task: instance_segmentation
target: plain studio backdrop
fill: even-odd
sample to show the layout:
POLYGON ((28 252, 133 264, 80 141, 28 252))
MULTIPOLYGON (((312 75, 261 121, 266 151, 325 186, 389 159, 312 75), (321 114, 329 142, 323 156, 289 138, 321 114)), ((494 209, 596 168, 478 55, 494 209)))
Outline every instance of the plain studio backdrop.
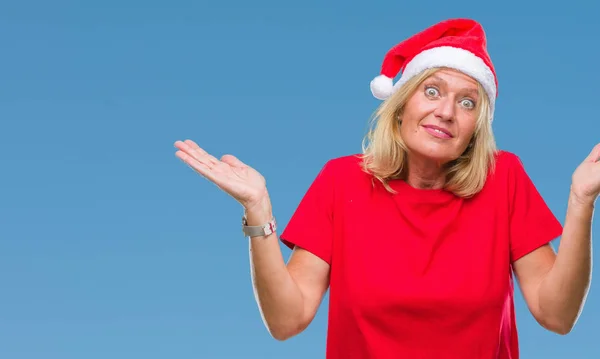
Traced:
MULTIPOLYGON (((358 152, 370 116, 380 102, 371 96, 368 82, 377 75, 385 52, 397 42, 446 17, 472 17, 483 23, 499 79, 499 94, 494 130, 500 147, 520 155, 527 170, 554 213, 563 223, 572 172, 600 139, 597 62, 600 6, 597 2, 449 1, 221 1, 37 1, 4 2, 0 7, 0 357, 14 359, 247 358, 323 358, 325 353, 327 297, 312 325, 302 334, 282 344, 268 336, 253 297, 249 271, 248 242, 241 234, 241 206, 191 170, 174 156, 173 141, 190 137, 216 156, 233 153, 265 175, 281 229, 285 226, 301 198, 326 159, 358 152)), ((562 337, 544 330, 534 321, 518 291, 516 305, 523 358, 597 358, 600 353, 597 324, 600 320, 600 298, 594 281, 583 315, 570 335, 562 337)), ((593 231, 600 232, 597 213, 593 231)))

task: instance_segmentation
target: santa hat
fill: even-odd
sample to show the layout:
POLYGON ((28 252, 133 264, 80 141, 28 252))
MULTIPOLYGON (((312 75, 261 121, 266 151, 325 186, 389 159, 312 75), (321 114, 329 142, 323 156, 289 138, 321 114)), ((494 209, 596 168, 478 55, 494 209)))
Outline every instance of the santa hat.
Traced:
POLYGON ((373 95, 380 100, 385 100, 412 77, 429 68, 440 67, 451 68, 462 72, 478 81, 486 91, 490 101, 490 116, 494 111, 494 107, 497 94, 497 80, 494 68, 488 53, 485 32, 479 23, 470 19, 449 19, 436 24, 420 32, 398 44, 388 51, 383 61, 381 69, 381 74, 373 79, 370 85, 373 95), (393 80, 399 72, 403 72, 398 80, 394 85, 393 80))

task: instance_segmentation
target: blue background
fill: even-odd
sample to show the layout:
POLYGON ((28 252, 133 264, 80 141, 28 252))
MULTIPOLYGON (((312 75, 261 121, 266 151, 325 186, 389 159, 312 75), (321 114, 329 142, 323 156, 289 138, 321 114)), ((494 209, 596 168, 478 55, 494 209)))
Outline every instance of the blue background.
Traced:
MULTIPOLYGON (((231 152, 266 176, 276 215, 283 228, 320 167, 330 158, 358 152, 371 115, 379 102, 370 95, 369 82, 377 74, 385 52, 400 40, 440 20, 451 17, 472 17, 483 22, 501 85, 494 128, 500 148, 517 153, 554 213, 563 222, 572 172, 600 139, 598 101, 598 2, 533 3, 523 1, 329 2, 309 0, 293 2, 271 1, 20 1, 0 4, 0 332, 0 357, 13 359, 176 358, 321 358, 325 351, 327 300, 307 331, 287 342, 277 342, 268 335, 254 300, 249 273, 248 243, 240 232, 241 206, 175 158, 174 140, 191 138, 216 156, 231 152)), ((583 314, 572 334, 563 337, 546 331, 533 320, 518 292, 517 309, 523 358, 597 358, 600 353, 597 324, 600 319, 600 298, 594 282, 583 314)))

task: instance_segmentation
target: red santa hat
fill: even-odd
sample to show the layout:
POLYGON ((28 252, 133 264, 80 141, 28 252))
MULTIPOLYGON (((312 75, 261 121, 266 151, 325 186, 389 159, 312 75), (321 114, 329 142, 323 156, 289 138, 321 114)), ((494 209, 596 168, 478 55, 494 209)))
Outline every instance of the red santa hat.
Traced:
POLYGON ((486 35, 481 25, 476 21, 469 19, 449 19, 436 24, 420 32, 398 44, 388 51, 383 61, 381 69, 381 74, 373 79, 370 85, 373 95, 380 100, 385 100, 412 77, 429 68, 440 67, 451 68, 462 72, 478 81, 486 91, 490 101, 490 116, 493 115, 495 102, 497 95, 497 80, 494 68, 487 50, 486 35), (394 85, 393 80, 399 72, 403 72, 398 80, 394 85))

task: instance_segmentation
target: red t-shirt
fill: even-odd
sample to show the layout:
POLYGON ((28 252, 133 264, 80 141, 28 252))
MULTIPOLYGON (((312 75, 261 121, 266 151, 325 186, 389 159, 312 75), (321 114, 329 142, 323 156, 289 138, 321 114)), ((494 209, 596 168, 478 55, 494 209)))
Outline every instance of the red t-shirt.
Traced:
POLYGON ((281 235, 281 240, 292 249, 295 244, 320 257, 331 265, 327 347, 326 354, 327 359, 406 358, 515 359, 519 356, 513 297, 513 282, 511 263, 562 234, 562 226, 549 209, 525 171, 518 157, 511 153, 500 150, 497 155, 496 170, 490 174, 483 190, 471 199, 461 199, 446 191, 415 189, 399 179, 389 183, 398 193, 394 195, 360 169, 360 155, 345 156, 328 161, 315 179, 281 235))

